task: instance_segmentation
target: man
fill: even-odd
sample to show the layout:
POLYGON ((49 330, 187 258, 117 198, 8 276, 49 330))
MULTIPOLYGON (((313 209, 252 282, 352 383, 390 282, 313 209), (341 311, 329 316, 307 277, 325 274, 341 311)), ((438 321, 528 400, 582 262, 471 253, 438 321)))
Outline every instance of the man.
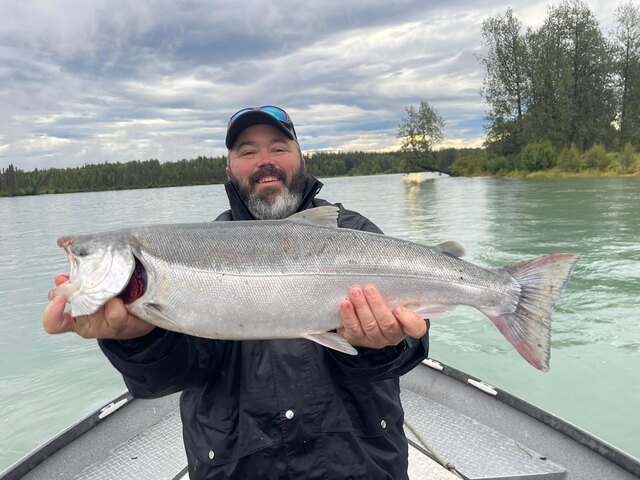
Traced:
MULTIPOLYGON (((86 338, 97 338, 104 353, 123 376, 134 397, 151 398, 181 391, 181 409, 185 447, 191 480, 227 478, 380 479, 407 479, 407 442, 403 432, 403 413, 399 398, 399 377, 427 356, 428 342, 426 321, 401 306, 391 310, 375 285, 353 286, 338 307, 345 325, 337 331, 359 350, 357 356, 346 355, 303 339, 283 340, 239 341, 210 340, 163 330, 129 314, 120 299, 111 300, 97 314, 75 318, 64 312, 65 299, 55 297, 45 310, 43 324, 48 333, 74 332, 86 338)), ((226 188, 231 208, 216 219, 229 221, 284 218, 302 209, 329 204, 315 197, 323 184, 307 174, 294 126, 287 113, 278 107, 245 108, 230 118, 226 138, 228 157, 226 188)), ((340 205, 339 226, 382 233, 372 222, 340 205)), ((58 274, 57 285, 69 277, 58 274)))

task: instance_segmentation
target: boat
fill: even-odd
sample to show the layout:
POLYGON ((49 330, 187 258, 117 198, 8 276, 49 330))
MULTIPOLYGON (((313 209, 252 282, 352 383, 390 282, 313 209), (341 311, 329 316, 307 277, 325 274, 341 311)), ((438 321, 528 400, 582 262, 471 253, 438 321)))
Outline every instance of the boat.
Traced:
MULTIPOLYGON (((510 394, 433 359, 427 359, 401 378, 402 400, 405 411, 405 429, 409 444, 409 476, 411 480, 428 479, 499 479, 546 480, 565 479, 630 480, 640 478, 640 460, 553 415, 510 394)), ((0 473, 0 480, 104 479, 169 480, 188 480, 177 394, 153 400, 135 400, 125 392, 0 473)))
MULTIPOLYGON (((442 177, 444 175, 440 172, 423 171, 421 172, 413 172, 404 174, 403 178, 405 182, 411 184, 420 183, 442 177)), ((444 174, 445 177, 448 177, 448 175, 444 174)))

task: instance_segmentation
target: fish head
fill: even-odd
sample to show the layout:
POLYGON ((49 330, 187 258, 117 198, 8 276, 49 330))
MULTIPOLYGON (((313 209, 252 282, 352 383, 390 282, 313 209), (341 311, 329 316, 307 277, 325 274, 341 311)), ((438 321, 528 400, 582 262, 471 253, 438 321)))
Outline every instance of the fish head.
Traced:
POLYGON ((99 236, 87 235, 60 237, 56 243, 66 251, 70 269, 69 281, 53 289, 49 294, 50 299, 56 296, 64 296, 71 305, 72 315, 76 316, 87 315, 94 313, 109 300, 118 295, 127 285, 132 275, 135 265, 135 259, 131 247, 122 239, 115 236, 99 236))

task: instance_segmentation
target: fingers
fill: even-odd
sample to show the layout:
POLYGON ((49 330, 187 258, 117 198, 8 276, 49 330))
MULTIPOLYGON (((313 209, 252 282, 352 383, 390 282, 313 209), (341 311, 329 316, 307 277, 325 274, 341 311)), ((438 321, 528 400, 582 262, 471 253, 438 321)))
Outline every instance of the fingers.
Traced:
POLYGON ((108 302, 94 314, 72 318, 71 329, 77 334, 86 339, 98 338, 101 339, 117 339, 122 340, 136 338, 145 335, 155 328, 154 326, 133 315, 129 314, 121 299, 115 298, 108 302))
MULTIPOLYGON (((72 331, 84 338, 120 339, 120 340, 136 338, 145 335, 156 327, 128 313, 123 301, 118 298, 112 299, 96 312, 90 315, 73 317, 70 312, 65 312, 66 300, 63 296, 55 296, 43 311, 43 327, 46 332, 52 334, 58 334, 72 331)), ((69 280, 69 274, 64 273, 56 275, 54 281, 57 286, 63 284, 69 280)))
POLYGON ((344 327, 338 331, 353 345, 377 348, 397 344, 404 339, 405 333, 402 324, 388 307, 378 289, 372 285, 368 285, 363 288, 355 286, 349 290, 348 299, 341 302, 340 309, 344 327))

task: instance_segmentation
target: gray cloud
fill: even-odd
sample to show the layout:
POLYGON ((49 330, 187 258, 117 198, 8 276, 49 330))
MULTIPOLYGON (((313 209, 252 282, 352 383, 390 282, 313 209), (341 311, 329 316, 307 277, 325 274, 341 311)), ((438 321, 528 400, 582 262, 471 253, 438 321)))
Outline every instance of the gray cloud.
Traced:
MULTIPOLYGON (((24 169, 153 158, 163 161, 224 153, 223 139, 227 116, 246 105, 279 104, 290 110, 305 150, 380 149, 397 148, 395 132, 405 107, 425 99, 438 109, 447 122, 447 142, 459 146, 480 144, 484 105, 479 93, 483 73, 474 55, 479 50, 481 20, 508 8, 504 2, 488 1, 479 6, 468 1, 375 0, 361 1, 328 0, 317 2, 250 0, 238 5, 230 2, 197 0, 128 2, 123 0, 56 0, 36 3, 6 0, 0 3, 0 167, 12 163, 24 169)), ((545 3, 520 0, 510 4, 527 25, 542 21, 546 14, 545 3)), ((609 21, 617 2, 595 1, 588 2, 605 26, 609 21)))

